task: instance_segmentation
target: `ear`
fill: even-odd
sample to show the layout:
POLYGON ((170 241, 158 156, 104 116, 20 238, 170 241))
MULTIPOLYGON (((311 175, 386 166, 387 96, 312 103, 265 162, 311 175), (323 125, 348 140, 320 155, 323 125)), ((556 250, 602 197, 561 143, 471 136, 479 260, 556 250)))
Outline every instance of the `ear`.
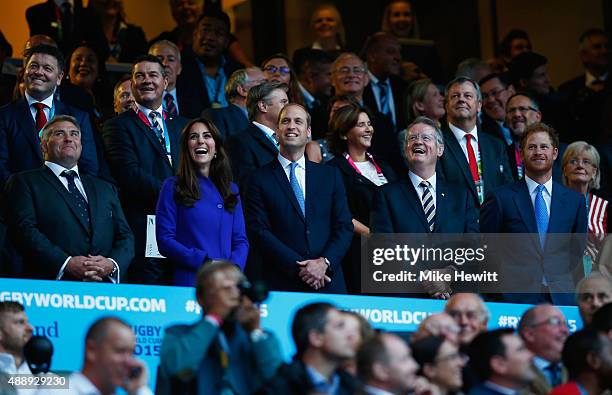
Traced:
POLYGON ((507 87, 507 92, 508 90, 509 97, 515 94, 516 93, 513 85, 511 84, 510 83, 507 87))
POLYGON ((41 139, 40 142, 40 147, 43 154, 43 157, 45 157, 48 151, 47 141, 41 139))
POLYGON ((91 364, 95 364, 95 363, 97 359, 97 345, 94 341, 90 340, 86 342, 85 349, 85 361, 91 364))
POLYGON ((168 78, 166 75, 164 78, 164 84, 163 82, 164 88, 164 90, 166 90, 168 86, 168 78))
POLYGON ((423 103, 419 102, 415 102, 413 105, 413 112, 415 108, 417 111, 415 112, 421 113, 425 111, 425 106, 423 103))
POLYGON ((267 105, 264 100, 260 100, 257 104, 257 106, 260 112, 262 113, 266 113, 267 111, 267 105))
POLYGON ((430 381, 434 379, 436 376, 436 371, 431 364, 427 363, 425 365, 424 363, 423 370, 424 376, 428 378, 430 381))
POLYGON ((375 362, 372 366, 372 376, 376 379, 382 382, 386 382, 388 380, 389 376, 387 368, 383 364, 379 362, 375 362))
POLYGON ((556 160, 558 156, 558 148, 553 148, 553 160, 556 160))
POLYGON ((364 76, 364 87, 368 85, 370 81, 369 76, 369 75, 366 71, 366 74, 364 76))
POLYGON ((589 352, 586 357, 586 361, 588 365, 592 370, 596 371, 600 369, 602 364, 601 358, 593 352, 589 352))
MULTIPOLYGON (((533 332, 530 327, 526 327, 523 331, 522 336, 524 338, 525 342, 532 343, 533 343, 535 339, 533 333, 533 332)), ((524 158, 523 151, 521 148, 521 158, 524 162, 524 158)))
POLYGON ((542 117, 542 113, 538 110, 536 113, 536 121, 539 122, 541 121, 542 117))
POLYGON ((437 156, 438 158, 442 157, 442 156, 444 152, 444 146, 443 144, 439 144, 437 148, 437 156))
POLYGON ((308 336, 309 344, 317 348, 321 347, 322 346, 324 342, 322 334, 318 332, 315 330, 311 330, 308 334, 308 336))
POLYGON ((477 111, 480 112, 481 112, 482 108, 482 100, 479 100, 477 106, 477 111))
POLYGON ((506 372, 507 368, 507 366, 506 362, 504 358, 500 356, 493 356, 490 360, 490 367, 492 371, 498 374, 502 374, 506 372))
POLYGON ((177 76, 181 74, 182 70, 182 65, 179 61, 179 64, 177 70, 177 76))
POLYGON ((311 126, 308 126, 307 130, 307 134, 310 141, 311 135, 311 126))
POLYGON ((238 92, 240 96, 245 97, 249 94, 248 93, 247 90, 242 86, 244 85, 238 84, 237 88, 237 92, 238 92))
POLYGON ((64 75, 64 73, 62 70, 58 75, 58 80, 57 78, 56 86, 60 86, 62 80, 64 75))

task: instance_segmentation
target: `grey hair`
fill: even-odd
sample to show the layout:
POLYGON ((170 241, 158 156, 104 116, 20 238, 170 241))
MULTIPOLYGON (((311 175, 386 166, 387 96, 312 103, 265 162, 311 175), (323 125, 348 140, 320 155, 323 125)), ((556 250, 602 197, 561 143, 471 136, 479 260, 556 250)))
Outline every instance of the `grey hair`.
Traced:
POLYGON ((67 115, 57 115, 43 127, 42 134, 42 140, 48 141, 52 130, 51 129, 54 125, 60 122, 69 122, 73 124, 80 132, 81 130, 78 121, 73 116, 67 115))
MULTIPOLYGON (((562 158, 562 170, 568 164, 571 158, 581 153, 585 154, 591 158, 594 166, 597 168, 594 176, 589 182, 589 190, 598 189, 600 188, 601 175, 600 166, 600 156, 596 148, 584 141, 577 141, 570 144, 565 151, 562 158)), ((568 178, 563 174, 563 181, 564 185, 568 185, 568 178)))
POLYGON ((429 118, 425 116, 418 116, 414 121, 407 126, 407 128, 401 131, 398 136, 401 147, 401 151, 406 161, 405 153, 407 145, 407 135, 409 130, 418 124, 423 124, 431 127, 435 130, 436 140, 436 146, 444 145, 444 140, 443 135, 441 130, 434 121, 429 118))
POLYGON ((176 44, 168 40, 163 39, 165 40, 159 40, 152 44, 149 48, 149 54, 153 48, 160 46, 165 45, 170 47, 176 52, 179 63, 181 63, 181 54, 180 50, 176 44))

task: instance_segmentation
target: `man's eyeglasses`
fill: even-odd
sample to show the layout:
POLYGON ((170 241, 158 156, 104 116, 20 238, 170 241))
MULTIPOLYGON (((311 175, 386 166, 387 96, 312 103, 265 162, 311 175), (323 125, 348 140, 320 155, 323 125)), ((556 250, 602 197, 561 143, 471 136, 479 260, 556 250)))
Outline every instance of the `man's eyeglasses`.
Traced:
POLYGON ((492 92, 486 93, 482 92, 482 99, 483 101, 488 99, 489 97, 494 98, 498 98, 500 94, 506 90, 506 88, 502 88, 504 89, 495 90, 491 91, 492 92))
POLYGON ((407 139, 409 143, 413 143, 417 142, 420 138, 424 143, 428 143, 434 141, 435 137, 431 135, 417 134, 412 134, 407 136, 407 139))
POLYGON ((536 327, 546 325, 557 326, 555 327, 564 326, 568 326, 567 322, 563 319, 559 317, 549 317, 549 318, 540 322, 529 325, 532 327, 536 327))
POLYGON ((338 68, 334 71, 337 73, 343 75, 349 74, 351 71, 355 74, 359 74, 359 75, 367 73, 366 72, 366 68, 364 67, 357 67, 359 66, 351 67, 353 68, 346 66, 338 68))
POLYGON ((538 112, 539 110, 533 107, 529 106, 528 107, 520 106, 521 107, 517 107, 507 108, 507 113, 510 114, 511 114, 517 111, 523 114, 529 112, 527 111, 531 111, 538 112))
POLYGON ((277 72, 277 71, 281 74, 289 74, 291 70, 289 67, 278 67, 273 65, 269 65, 262 70, 264 71, 273 74, 277 72))

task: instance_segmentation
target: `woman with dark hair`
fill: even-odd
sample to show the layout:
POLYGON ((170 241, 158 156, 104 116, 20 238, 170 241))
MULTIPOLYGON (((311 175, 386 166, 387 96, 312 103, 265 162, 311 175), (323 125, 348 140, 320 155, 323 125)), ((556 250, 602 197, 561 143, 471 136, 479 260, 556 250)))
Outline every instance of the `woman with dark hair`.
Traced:
POLYGON ((302 93, 299 87, 297 78, 290 61, 286 54, 278 53, 264 59, 261 65, 261 68, 268 82, 279 82, 287 84, 289 86, 289 90, 287 93, 290 102, 296 103, 306 107, 302 93))
POLYGON ((359 294, 360 284, 360 236, 370 234, 369 220, 373 197, 376 189, 395 179, 395 175, 391 168, 384 163, 377 161, 368 151, 371 146, 374 133, 370 115, 366 109, 355 105, 349 105, 336 110, 329 123, 329 130, 327 140, 330 151, 334 154, 334 158, 330 160, 327 164, 338 167, 341 171, 347 195, 349 207, 353 217, 354 236, 351 248, 343 261, 343 268, 349 292, 359 294))
POLYGON ((467 361, 467 357, 460 353, 458 346, 448 341, 442 336, 428 336, 411 343, 411 347, 414 359, 418 362, 420 369, 419 375, 423 376, 429 380, 431 384, 437 387, 439 395, 458 394, 463 384, 462 374, 462 370, 467 361))
POLYGON ((215 259, 227 259, 244 269, 248 251, 248 245, 243 214, 237 186, 233 183, 229 160, 220 133, 211 121, 201 118, 191 121, 182 132, 180 146, 180 156, 177 175, 166 180, 161 190, 157 206, 156 235, 159 250, 174 266, 174 285, 193 286, 198 269, 207 261, 215 259))

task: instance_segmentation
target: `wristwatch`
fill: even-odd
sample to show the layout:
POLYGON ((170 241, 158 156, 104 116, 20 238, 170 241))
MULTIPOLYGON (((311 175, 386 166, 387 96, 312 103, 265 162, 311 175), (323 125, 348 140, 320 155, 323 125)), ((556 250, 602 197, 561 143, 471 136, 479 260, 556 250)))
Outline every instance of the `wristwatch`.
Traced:
POLYGON ((331 277, 333 274, 333 269, 331 267, 331 263, 327 258, 323 257, 326 264, 327 265, 326 274, 327 275, 331 277))

